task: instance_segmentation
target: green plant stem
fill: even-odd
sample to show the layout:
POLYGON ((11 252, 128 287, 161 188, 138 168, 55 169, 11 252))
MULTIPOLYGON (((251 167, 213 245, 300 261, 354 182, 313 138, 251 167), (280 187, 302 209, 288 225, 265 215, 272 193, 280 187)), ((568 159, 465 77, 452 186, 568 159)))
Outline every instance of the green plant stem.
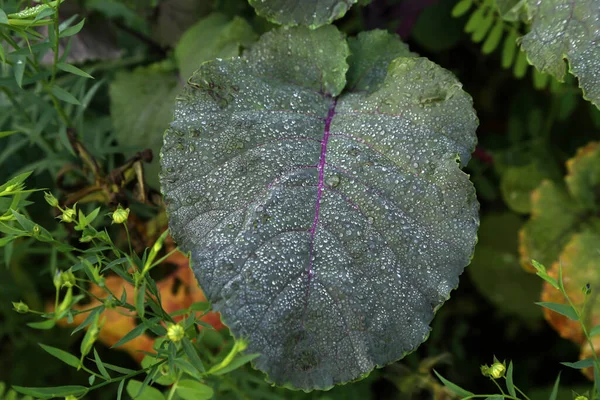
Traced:
POLYGON ((132 247, 129 230, 128 229, 127 223, 126 222, 123 224, 126 232, 129 249, 129 255, 132 260, 133 258, 133 252, 132 247))

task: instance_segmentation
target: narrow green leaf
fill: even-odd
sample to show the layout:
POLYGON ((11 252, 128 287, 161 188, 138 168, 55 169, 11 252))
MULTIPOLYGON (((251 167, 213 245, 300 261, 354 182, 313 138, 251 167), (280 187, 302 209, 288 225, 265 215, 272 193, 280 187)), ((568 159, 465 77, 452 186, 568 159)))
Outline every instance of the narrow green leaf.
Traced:
POLYGON ((214 392, 212 388, 200 382, 188 379, 184 379, 179 381, 177 385, 176 391, 179 396, 185 400, 203 400, 213 398, 214 392))
POLYGON ((157 389, 150 386, 146 386, 144 387, 142 382, 135 380, 130 380, 127 384, 126 389, 127 393, 134 399, 153 400, 164 400, 165 396, 157 389))
POLYGON ((187 337, 184 337, 182 341, 183 348, 191 363, 198 371, 202 373, 205 372, 205 368, 195 348, 191 342, 187 337))
POLYGON ((591 336, 595 336, 600 334, 600 324, 595 326, 590 330, 589 335, 591 336))
POLYGON ((556 400, 558 395, 559 384, 560 380, 560 372, 559 372, 552 391, 548 400, 556 400))
POLYGON ((535 304, 546 308, 556 312, 569 318, 574 321, 578 320, 577 314, 570 305, 557 303, 547 302, 536 302, 535 304))
POLYGON ((57 348, 50 346, 45 345, 41 343, 38 343, 40 347, 41 347, 48 353, 58 359, 62 361, 66 364, 71 366, 75 368, 79 368, 80 362, 78 358, 67 352, 57 348))
POLYGON ((0 138, 6 137, 14 134, 20 132, 17 130, 12 130, 10 131, 0 131, 0 138))
POLYGON ((130 341, 144 333, 148 329, 148 325, 152 324, 156 324, 159 319, 157 318, 152 318, 152 319, 144 321, 144 323, 140 324, 124 336, 110 348, 116 348, 130 341))
POLYGON ((533 82, 534 87, 539 90, 545 88, 548 84, 550 80, 550 75, 541 72, 535 68, 534 67, 532 76, 533 82))
POLYGON ((511 396, 516 397, 517 397, 516 392, 516 390, 513 381, 513 364, 511 360, 507 369, 506 376, 506 383, 507 389, 511 396))
POLYGON ((504 25, 502 19, 498 18, 495 25, 490 32, 483 45, 482 49, 482 53, 489 54, 493 52, 498 46, 502 38, 502 35, 504 31, 504 25))
POLYGON ((22 85, 23 77, 26 65, 26 56, 24 55, 20 55, 15 57, 15 60, 13 66, 13 73, 18 86, 22 88, 22 85))
POLYGON ((484 17, 484 11, 485 11, 483 7, 481 7, 471 14, 471 15, 465 26, 464 31, 467 33, 473 33, 482 22, 484 17))
POLYGON ((490 9, 484 16, 479 24, 473 32, 472 36, 472 40, 476 43, 480 42, 485 38, 493 24, 495 19, 495 12, 490 9))
POLYGON ((460 396, 464 396, 465 397, 474 395, 474 393, 468 391, 449 381, 442 377, 438 372, 434 370, 434 372, 436 375, 442 382, 446 387, 456 394, 460 396))
POLYGON ((90 75, 86 72, 70 64, 66 63, 57 63, 57 68, 62 70, 82 77, 89 78, 93 79, 93 76, 90 75))
POLYGON ((121 400, 124 387, 125 382, 126 380, 124 379, 122 380, 121 380, 118 387, 117 396, 117 400, 121 400))
POLYGON ((101 374, 105 379, 110 380, 111 378, 110 374, 108 373, 97 352, 95 348, 93 348, 94 357, 96 365, 98 369, 101 374))
POLYGON ((27 323, 28 326, 35 329, 46 330, 51 329, 55 326, 55 321, 53 320, 48 320, 44 321, 38 322, 27 323))
POLYGON ((591 357, 586 359, 580 360, 576 362, 561 362, 561 364, 571 368, 578 369, 582 369, 591 367, 594 365, 594 361, 591 357))
POLYGON ((510 68, 513 64, 515 57, 517 49, 517 43, 516 43, 518 36, 516 30, 511 30, 506 37, 503 45, 502 56, 502 67, 506 69, 510 68))
POLYGON ((145 301, 146 283, 144 280, 139 287, 138 286, 137 291, 135 299, 135 305, 137 313, 140 318, 144 318, 145 312, 145 301))
POLYGON ((84 19, 77 24, 66 28, 59 33, 60 38, 64 37, 68 37, 76 34, 82 29, 84 25, 85 19, 84 19))
POLYGON ((81 103, 70 93, 64 89, 58 86, 54 85, 51 89, 51 93, 56 97, 61 100, 71 104, 78 105, 81 103))
POLYGON ((456 18, 463 16, 465 13, 469 11, 473 4, 473 0, 461 0, 454 6, 451 12, 451 15, 456 18))
POLYGON ((105 368, 125 375, 127 375, 137 372, 134 370, 117 366, 105 362, 103 363, 105 367, 105 368))
POLYGON ((9 21, 6 13, 1 9, 0 10, 0 24, 2 24, 9 25, 9 21))
POLYGON ((82 396, 88 392, 88 388, 81 386, 75 385, 69 386, 47 387, 24 387, 14 385, 13 389, 22 394, 29 395, 43 399, 57 397, 65 397, 70 395, 77 396, 82 396))
MULTIPOLYGON (((194 378, 198 379, 198 380, 202 379, 202 376, 200 372, 189 362, 186 359, 182 358, 176 358, 174 361, 174 365, 176 365, 180 370, 194 378)), ((170 354, 169 359, 169 360, 173 358, 170 354)))
POLYGON ((258 354, 249 354, 238 357, 232 361, 226 366, 212 373, 212 375, 222 375, 232 371, 240 367, 254 359, 260 356, 258 354))
POLYGON ((517 57, 513 70, 513 74, 515 78, 520 79, 524 77, 527 71, 528 64, 527 60, 526 55, 524 52, 520 52, 517 57))

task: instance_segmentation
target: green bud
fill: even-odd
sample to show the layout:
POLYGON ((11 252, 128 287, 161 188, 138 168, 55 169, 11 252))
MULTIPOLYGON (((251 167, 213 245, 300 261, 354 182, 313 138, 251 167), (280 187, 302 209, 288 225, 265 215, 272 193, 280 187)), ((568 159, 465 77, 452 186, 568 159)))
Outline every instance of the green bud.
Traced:
POLYGON ((167 337, 173 342, 177 342, 181 341, 184 337, 185 336, 185 332, 184 327, 178 324, 174 324, 170 326, 169 326, 167 330, 167 337))
POLYGON ((76 282, 76 280, 75 276, 71 270, 66 270, 68 271, 64 271, 61 275, 61 287, 65 287, 70 288, 74 286, 76 282))
POLYGON ((14 311, 18 312, 19 313, 24 314, 29 312, 29 308, 27 304, 26 304, 22 301, 17 302, 12 302, 13 307, 14 311))
POLYGON ((78 400, 77 397, 76 397, 72 395, 69 395, 65 397, 65 400, 78 400))
POLYGON ((498 379, 504 376, 504 375, 506 371, 506 367, 503 363, 497 362, 495 362, 489 369, 489 376, 493 379, 498 379))
POLYGON ((117 209, 112 214, 113 225, 114 224, 122 224, 126 222, 127 221, 130 210, 129 208, 125 209, 123 209, 120 204, 117 209))
POLYGON ((59 203, 52 193, 48 192, 44 192, 44 197, 46 201, 50 206, 55 208, 59 206, 59 203))
POLYGON ((36 224, 33 228, 33 232, 34 236, 39 236, 41 231, 40 226, 36 224))
POLYGON ((480 368, 480 370, 483 376, 488 377, 490 376, 489 367, 488 365, 482 365, 480 368))
POLYGON ((585 283, 587 284, 582 287, 582 293, 586 295, 592 294, 591 293, 591 287, 590 283, 585 283))
POLYGON ((75 208, 71 209, 72 208, 66 208, 59 217, 60 218, 62 222, 71 223, 75 222, 77 215, 75 208))
POLYGON ((582 395, 578 395, 578 396, 573 399, 575 400, 588 400, 588 397, 582 395))

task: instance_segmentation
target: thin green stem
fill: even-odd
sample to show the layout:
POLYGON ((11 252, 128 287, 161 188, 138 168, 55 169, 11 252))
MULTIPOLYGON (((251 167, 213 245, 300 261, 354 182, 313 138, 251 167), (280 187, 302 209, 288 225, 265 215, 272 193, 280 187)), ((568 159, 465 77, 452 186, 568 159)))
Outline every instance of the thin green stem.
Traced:
POLYGON ((129 248, 129 255, 133 260, 133 253, 131 240, 130 235, 126 221, 123 225, 124 225, 127 237, 128 244, 129 248))

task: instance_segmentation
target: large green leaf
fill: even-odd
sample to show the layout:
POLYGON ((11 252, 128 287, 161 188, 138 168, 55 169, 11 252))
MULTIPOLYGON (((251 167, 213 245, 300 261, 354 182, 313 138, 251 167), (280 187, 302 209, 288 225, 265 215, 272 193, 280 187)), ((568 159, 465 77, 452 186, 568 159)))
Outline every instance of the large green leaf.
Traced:
MULTIPOLYGON (((393 59, 371 57, 371 69, 360 62, 347 63, 349 48, 342 34, 333 25, 314 30, 303 28, 281 29, 266 33, 245 57, 204 63, 189 82, 187 89, 178 97, 174 121, 166 132, 162 155, 162 185, 173 235, 182 250, 191 252, 195 272, 201 286, 235 336, 249 340, 248 352, 262 354, 254 363, 277 384, 309 390, 354 380, 409 353, 427 338, 435 311, 449 296, 473 251, 478 223, 478 205, 472 184, 459 167, 466 164, 474 147, 477 121, 470 98, 453 75, 424 58, 402 57, 393 59), (363 76, 353 81, 354 90, 346 89, 347 77, 363 76), (361 80, 368 81, 375 91, 362 89, 361 80), (387 77, 379 75, 387 67, 387 77)), ((355 54, 369 54, 370 39, 364 35, 352 44, 355 54)))
POLYGON ((160 168, 158 154, 162 141, 162 135, 172 119, 175 97, 181 88, 179 84, 177 74, 173 72, 165 71, 159 64, 148 67, 141 67, 131 72, 119 72, 109 87, 111 117, 116 135, 121 145, 131 149, 125 154, 130 156, 147 148, 153 149, 154 159, 151 164, 145 166, 145 174, 148 184, 154 187, 158 187, 158 176, 160 168))
POLYGON ((600 2, 596 0, 527 0, 528 12, 532 22, 531 30, 523 37, 521 42, 522 48, 527 54, 529 61, 541 71, 555 76, 559 81, 563 81, 566 70, 565 58, 569 61, 570 72, 579 78, 579 83, 584 93, 584 97, 600 108, 600 65, 597 61, 600 55, 600 2))
POLYGON ((300 1, 296 0, 249 0, 249 2, 255 9, 258 14, 277 24, 286 25, 306 25, 315 28, 330 23, 334 20, 343 17, 350 7, 358 1, 356 0, 304 0, 300 1))
POLYGON ((472 262, 468 269, 471 279, 481 295, 488 299, 498 310, 521 318, 532 325, 541 319, 542 313, 539 307, 533 303, 538 301, 541 290, 542 280, 535 275, 526 273, 520 266, 517 250, 518 246, 518 231, 523 223, 520 217, 513 213, 506 212, 499 214, 489 214, 482 218, 478 235, 479 237, 472 262))
POLYGON ((252 28, 245 19, 237 17, 231 20, 223 14, 215 13, 199 21, 184 33, 175 49, 175 56, 179 67, 181 78, 186 79, 199 67, 201 63, 214 58, 227 58, 239 55, 241 48, 248 47, 255 41, 257 37, 252 28))

